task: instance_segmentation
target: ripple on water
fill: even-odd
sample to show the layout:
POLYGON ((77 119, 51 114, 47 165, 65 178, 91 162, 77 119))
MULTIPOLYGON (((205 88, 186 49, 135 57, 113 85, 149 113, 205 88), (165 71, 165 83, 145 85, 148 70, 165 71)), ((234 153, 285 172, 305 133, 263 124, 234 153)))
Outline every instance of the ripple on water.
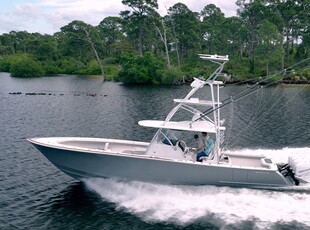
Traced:
MULTIPOLYGON (((103 82, 99 79, 87 79, 75 76, 50 77, 31 79, 22 79, 12 78, 6 74, 0 73, 0 148, 0 229, 224 229, 255 229, 259 228, 284 229, 306 229, 310 227, 309 218, 309 187, 299 187, 292 190, 283 189, 267 190, 236 189, 224 187, 205 186, 199 187, 162 185, 146 183, 117 181, 112 179, 78 182, 62 173, 52 165, 32 146, 26 141, 26 137, 45 136, 90 136, 149 141, 155 131, 137 126, 137 121, 144 119, 163 119, 173 104, 173 98, 185 95, 189 86, 168 87, 150 86, 125 86, 118 83, 103 82), (47 95, 25 95, 31 92, 43 92, 47 95), (12 95, 8 92, 22 92, 22 95, 12 95), (89 93, 96 93, 95 97, 86 96, 89 93)), ((310 139, 308 127, 310 103, 310 90, 303 90, 300 94, 296 94, 296 88, 283 89, 265 88, 263 94, 249 98, 245 103, 235 103, 233 109, 234 120, 231 129, 227 130, 226 141, 233 140, 233 148, 261 152, 271 156, 280 162, 291 149, 309 148, 310 139), (286 104, 292 99, 292 104, 286 104), (252 126, 247 128, 249 122, 252 126)), ((242 86, 223 87, 225 97, 241 90, 242 86)), ((228 108, 221 111, 223 116, 230 116, 232 111, 228 108)))

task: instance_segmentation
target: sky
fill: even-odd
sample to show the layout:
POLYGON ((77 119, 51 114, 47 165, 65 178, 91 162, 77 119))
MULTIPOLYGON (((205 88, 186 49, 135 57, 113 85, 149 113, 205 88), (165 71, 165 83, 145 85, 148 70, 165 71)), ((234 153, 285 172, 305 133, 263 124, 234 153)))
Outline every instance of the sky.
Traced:
MULTIPOLYGON (((26 31, 30 33, 37 32, 44 34, 52 34, 61 30, 59 29, 68 24, 74 20, 80 20, 92 25, 96 26, 105 18, 109 16, 118 16, 121 11, 130 9, 121 3, 122 0, 0 0, 0 34, 7 33, 14 30, 17 31, 26 31)), ((167 9, 177 3, 180 2, 186 5, 191 11, 199 12, 207 5, 212 3, 219 7, 226 17, 228 17, 236 15, 237 6, 235 4, 236 0, 158 0, 159 7, 158 12, 162 15, 166 15, 167 9)))

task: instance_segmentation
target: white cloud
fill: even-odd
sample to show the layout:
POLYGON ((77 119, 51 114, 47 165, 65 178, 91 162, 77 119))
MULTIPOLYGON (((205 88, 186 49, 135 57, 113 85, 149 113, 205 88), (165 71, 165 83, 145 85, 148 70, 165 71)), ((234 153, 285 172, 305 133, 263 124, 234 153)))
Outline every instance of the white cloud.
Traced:
POLYGON ((0 27, 0 33, 1 35, 1 31, 5 31, 2 33, 6 32, 9 32, 13 30, 15 29, 13 28, 18 28, 21 23, 17 22, 10 14, 4 13, 6 14, 1 14, 0 17, 1 24, 0 27))
POLYGON ((38 13, 38 9, 34 4, 30 3, 26 3, 24 4, 17 4, 14 8, 13 12, 15 15, 22 16, 20 15, 26 16, 31 18, 36 17, 37 17, 38 13))
MULTIPOLYGON (((129 9, 121 3, 121 0, 35 0, 25 0, 24 3, 15 5, 11 12, 0 12, 0 34, 14 30, 25 30, 29 32, 52 33, 59 31, 61 27, 66 25, 74 20, 80 20, 93 25, 98 25, 105 17, 112 16, 118 16, 121 11, 129 9)), ((226 16, 230 16, 235 15, 236 9, 235 0, 205 0, 199 1, 195 0, 158 0, 159 8, 158 10, 161 15, 165 15, 168 8, 179 2, 180 2, 188 6, 192 11, 199 12, 208 4, 212 3, 219 7, 226 16)))
POLYGON ((225 15, 226 16, 232 16, 236 14, 236 11, 237 7, 235 4, 236 0, 205 0, 201 1, 187 0, 158 0, 159 6, 159 11, 164 13, 164 15, 167 11, 165 10, 179 2, 184 4, 191 10, 196 12, 200 12, 203 8, 209 4, 214 4, 221 9, 221 10, 225 15))
POLYGON ((53 24, 53 28, 59 29, 74 20, 80 20, 93 25, 98 25, 105 17, 112 16, 118 16, 121 11, 126 9, 124 5, 120 1, 92 0, 84 1, 86 0, 80 0, 76 1, 70 0, 65 1, 51 0, 44 0, 39 4, 45 8, 56 8, 53 10, 47 11, 45 14, 45 18, 53 24))

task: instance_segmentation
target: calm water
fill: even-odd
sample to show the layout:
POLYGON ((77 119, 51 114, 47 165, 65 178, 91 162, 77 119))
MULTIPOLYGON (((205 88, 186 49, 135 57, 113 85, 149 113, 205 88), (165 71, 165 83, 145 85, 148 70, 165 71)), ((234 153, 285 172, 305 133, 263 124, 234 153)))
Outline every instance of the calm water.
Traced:
MULTIPOLYGON (((74 76, 45 77, 38 79, 21 79, 11 78, 7 73, 0 73, 0 225, 0 229, 290 229, 310 229, 310 186, 297 187, 290 189, 262 190, 207 186, 173 186, 148 183, 116 181, 112 179, 88 180, 83 183, 66 176, 47 161, 25 138, 39 136, 89 136, 149 141, 156 130, 139 127, 136 122, 143 119, 163 119, 173 105, 172 98, 183 97, 190 90, 188 86, 171 87, 139 86, 125 86, 118 83, 102 82, 100 78, 89 78, 74 76), (29 93, 41 93, 44 95, 25 95, 29 93), (22 92, 18 95, 9 94, 14 92, 22 92), (96 93, 95 97, 87 95, 96 93)), ((231 118, 226 120, 227 128, 225 144, 229 150, 265 154, 278 161, 285 161, 288 155, 293 153, 310 154, 310 86, 280 86, 265 89, 222 110, 222 115, 231 118)), ((224 98, 244 90, 246 86, 230 86, 223 88, 224 98)))

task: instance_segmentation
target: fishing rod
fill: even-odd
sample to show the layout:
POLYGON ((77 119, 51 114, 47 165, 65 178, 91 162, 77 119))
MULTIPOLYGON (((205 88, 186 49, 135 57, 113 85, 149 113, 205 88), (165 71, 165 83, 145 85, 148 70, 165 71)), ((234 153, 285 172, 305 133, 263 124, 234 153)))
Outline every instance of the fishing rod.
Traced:
POLYGON ((239 93, 224 100, 223 99, 223 104, 214 109, 215 108, 210 108, 203 112, 198 118, 193 121, 193 123, 197 121, 202 118, 204 118, 211 113, 222 108, 231 103, 235 101, 237 101, 245 97, 250 95, 263 88, 270 85, 283 80, 284 79, 289 77, 292 75, 289 75, 277 80, 264 85, 263 87, 261 84, 271 79, 277 75, 281 75, 286 73, 289 72, 290 69, 293 70, 293 68, 305 62, 310 60, 310 56, 309 58, 303 60, 283 70, 269 76, 269 77, 262 79, 264 80, 259 81, 253 86, 239 93), (261 86, 258 88, 252 91, 250 91, 259 85, 261 85, 261 86), (246 92, 249 91, 251 92, 246 92))
MULTIPOLYGON (((235 95, 236 96, 240 94, 244 94, 247 91, 249 91, 256 87, 258 85, 260 85, 265 82, 269 80, 278 75, 281 75, 286 73, 290 71, 289 69, 293 70, 293 68, 309 60, 310 60, 310 56, 309 58, 303 60, 283 70, 277 72, 273 74, 268 76, 260 81, 259 81, 254 85, 243 91, 235 95)), ((286 78, 290 77, 288 76, 286 76, 282 78, 275 81, 269 83, 264 86, 268 86, 275 83, 285 79, 286 78)), ((230 99, 228 98, 223 101, 224 102, 228 100, 230 99)))
MULTIPOLYGON (((277 108, 278 111, 276 111, 272 113, 270 113, 271 110, 275 108, 276 104, 280 101, 281 97, 281 96, 277 99, 275 103, 272 105, 259 117, 249 122, 245 128, 238 133, 235 134, 234 137, 225 144, 224 148, 229 148, 235 145, 235 140, 237 140, 246 132, 248 136, 250 134, 263 125, 263 122, 269 115, 269 119, 270 118, 276 115, 279 111, 286 106, 309 84, 310 83, 306 84, 294 95, 284 104, 277 108)), ((283 97, 283 92, 282 95, 283 97)))

